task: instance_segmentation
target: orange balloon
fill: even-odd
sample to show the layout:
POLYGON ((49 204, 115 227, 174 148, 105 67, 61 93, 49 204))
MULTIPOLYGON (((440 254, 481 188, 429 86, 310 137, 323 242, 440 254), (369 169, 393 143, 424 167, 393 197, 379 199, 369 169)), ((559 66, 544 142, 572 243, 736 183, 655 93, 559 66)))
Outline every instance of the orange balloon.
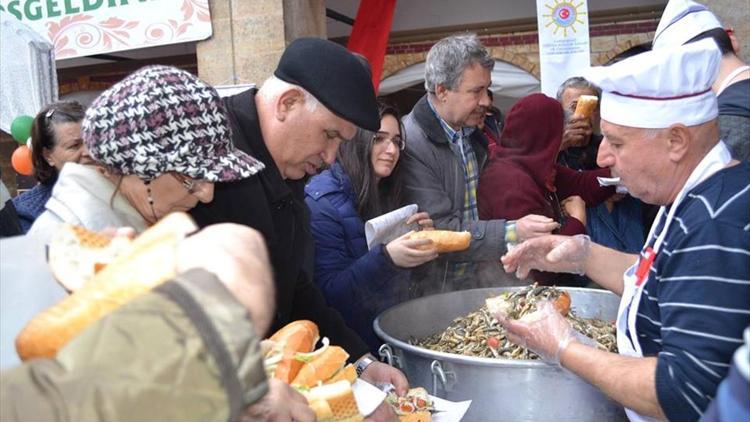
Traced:
POLYGON ((25 145, 20 145, 13 153, 11 159, 11 163, 14 170, 18 173, 22 175, 29 176, 33 174, 32 154, 29 148, 25 145))

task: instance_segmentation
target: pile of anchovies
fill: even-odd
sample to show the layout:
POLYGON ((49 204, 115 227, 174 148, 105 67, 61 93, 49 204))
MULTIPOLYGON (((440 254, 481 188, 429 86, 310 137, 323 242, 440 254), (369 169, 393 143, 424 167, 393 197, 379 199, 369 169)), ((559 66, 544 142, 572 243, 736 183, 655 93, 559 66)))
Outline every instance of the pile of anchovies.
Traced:
MULTIPOLYGON (((480 309, 465 316, 457 318, 444 331, 422 339, 410 339, 410 344, 436 351, 479 357, 515 359, 540 359, 534 352, 510 342, 506 337, 504 329, 484 305, 480 309)), ((615 323, 592 318, 583 318, 576 315, 572 306, 566 318, 575 330, 595 341, 598 349, 617 353, 615 323)), ((536 303, 542 299, 554 300, 561 294, 561 290, 547 286, 538 286, 536 283, 526 288, 508 295, 507 299, 514 304, 508 316, 516 320, 536 310, 536 303)))

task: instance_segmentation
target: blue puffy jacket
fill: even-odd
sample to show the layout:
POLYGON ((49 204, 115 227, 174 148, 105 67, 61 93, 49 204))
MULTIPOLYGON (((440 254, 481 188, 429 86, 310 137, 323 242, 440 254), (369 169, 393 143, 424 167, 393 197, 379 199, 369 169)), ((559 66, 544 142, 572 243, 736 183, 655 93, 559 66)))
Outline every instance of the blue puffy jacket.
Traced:
POLYGON ((348 177, 337 161, 331 168, 312 178, 305 189, 306 201, 311 213, 311 228, 315 242, 315 281, 323 290, 329 305, 337 309, 343 316, 350 328, 356 331, 368 344, 374 353, 381 342, 375 334, 372 325, 375 317, 382 311, 406 299, 408 290, 408 271, 395 266, 383 252, 383 245, 378 245, 368 252, 364 230, 364 220, 357 214, 355 196, 348 177))

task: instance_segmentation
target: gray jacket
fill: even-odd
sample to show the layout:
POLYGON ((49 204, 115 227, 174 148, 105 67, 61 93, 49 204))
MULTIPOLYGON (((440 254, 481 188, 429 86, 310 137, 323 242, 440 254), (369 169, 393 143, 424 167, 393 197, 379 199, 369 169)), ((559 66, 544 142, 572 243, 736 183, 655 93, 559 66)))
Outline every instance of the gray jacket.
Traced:
MULTIPOLYGON (((462 217, 466 183, 461 163, 450 148, 449 141, 439 121, 430 108, 426 94, 403 120, 407 144, 403 159, 402 169, 405 182, 404 189, 406 203, 417 203, 419 210, 428 212, 437 229, 460 231, 470 231, 472 235, 471 247, 466 251, 443 255, 431 264, 425 264, 430 267, 429 274, 425 274, 425 268, 420 268, 420 278, 428 277, 432 280, 442 280, 442 287, 428 291, 445 291, 452 288, 450 281, 445 279, 447 261, 498 261, 505 252, 505 220, 485 220, 466 222, 462 217)), ((469 140, 476 154, 478 167, 481 171, 487 161, 487 141, 481 131, 474 131, 469 140)), ((477 287, 475 286, 462 284, 461 288, 477 287)))

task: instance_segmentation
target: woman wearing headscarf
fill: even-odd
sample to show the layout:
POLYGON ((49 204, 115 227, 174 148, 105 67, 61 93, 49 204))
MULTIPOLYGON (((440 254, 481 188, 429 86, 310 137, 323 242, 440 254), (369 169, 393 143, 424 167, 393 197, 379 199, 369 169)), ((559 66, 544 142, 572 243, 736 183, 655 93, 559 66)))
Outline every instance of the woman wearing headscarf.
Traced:
POLYGON ((521 99, 512 108, 507 116, 500 143, 494 151, 481 175, 478 190, 478 205, 480 219, 501 219, 514 220, 529 214, 538 214, 553 218, 561 225, 557 234, 573 235, 586 232, 586 206, 595 206, 614 194, 614 187, 603 188, 599 186, 596 176, 609 177, 609 169, 586 171, 577 171, 555 164, 562 139, 564 120, 563 109, 559 102, 542 94, 532 94, 521 99))
MULTIPOLYGON (((409 239, 407 234, 385 244, 379 244, 368 250, 365 237, 365 221, 398 208, 401 202, 400 155, 405 146, 399 115, 395 108, 380 102, 381 129, 375 133, 360 129, 355 138, 342 144, 339 149, 336 162, 329 169, 314 177, 306 187, 306 202, 311 212, 311 228, 315 242, 315 281, 322 289, 330 306, 340 311, 349 326, 361 336, 375 354, 380 343, 372 327, 373 321, 380 312, 408 297, 408 269, 437 258, 437 252, 429 241, 409 239)), ((407 220, 407 224, 415 223, 424 228, 432 228, 432 221, 426 213, 416 213, 407 220)))
POLYGON ((91 230, 101 230, 110 226, 129 226, 139 232, 173 211, 187 211, 200 202, 210 202, 213 198, 213 183, 247 178, 263 168, 262 163, 234 148, 231 142, 231 130, 221 100, 215 90, 188 72, 167 66, 150 66, 133 73, 101 94, 86 112, 82 127, 82 137, 94 165, 68 164, 61 173, 44 211, 28 233, 49 237, 62 222, 79 225, 91 230))
POLYGON ((81 136, 81 123, 86 109, 79 103, 74 101, 62 101, 45 106, 34 118, 31 129, 31 145, 34 176, 38 183, 35 187, 17 196, 12 200, 16 213, 22 234, 28 232, 34 222, 44 211, 44 207, 51 195, 53 187, 63 166, 68 162, 84 164, 88 164, 92 162, 85 150, 81 136))

